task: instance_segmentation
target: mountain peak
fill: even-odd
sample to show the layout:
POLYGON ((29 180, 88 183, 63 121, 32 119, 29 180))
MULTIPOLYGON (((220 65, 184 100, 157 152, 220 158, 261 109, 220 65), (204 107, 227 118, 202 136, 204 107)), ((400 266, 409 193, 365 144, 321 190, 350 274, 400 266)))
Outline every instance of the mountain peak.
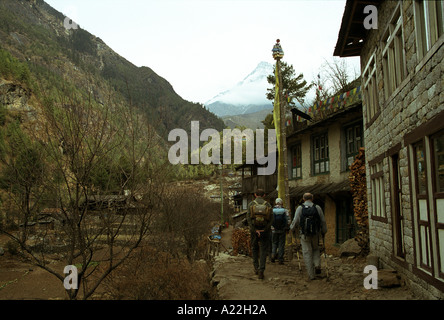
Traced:
POLYGON ((243 79, 240 83, 254 82, 263 80, 264 78, 266 82, 266 80, 267 76, 272 73, 274 68, 272 64, 269 63, 262 60, 252 72, 243 79))
POLYGON ((205 103, 209 110, 219 116, 228 115, 234 115, 243 114, 247 111, 254 112, 259 110, 255 110, 254 106, 260 106, 260 110, 269 105, 272 109, 271 103, 266 97, 267 88, 270 86, 267 81, 267 76, 273 73, 274 66, 267 62, 263 61, 258 63, 255 69, 245 77, 245 78, 230 89, 220 93, 205 103), (228 105, 232 110, 228 111, 228 105))

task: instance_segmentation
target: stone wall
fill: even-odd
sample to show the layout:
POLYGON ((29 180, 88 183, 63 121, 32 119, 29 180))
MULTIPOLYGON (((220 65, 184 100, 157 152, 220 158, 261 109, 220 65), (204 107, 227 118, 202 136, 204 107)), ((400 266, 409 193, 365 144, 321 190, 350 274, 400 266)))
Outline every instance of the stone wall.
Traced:
MULTIPOLYGON (((414 247, 411 200, 410 180, 409 176, 408 147, 404 142, 404 136, 439 113, 444 112, 444 93, 442 89, 444 82, 443 68, 444 64, 444 40, 443 35, 427 54, 422 58, 417 55, 414 14, 414 1, 384 1, 378 9, 378 29, 370 31, 366 39, 361 55, 361 69, 364 70, 371 56, 376 52, 376 67, 379 105, 381 110, 380 115, 369 125, 366 115, 367 104, 364 97, 363 107, 364 113, 364 135, 366 147, 367 172, 371 172, 368 162, 376 158, 383 159, 384 186, 386 221, 370 218, 370 246, 371 252, 378 255, 384 265, 395 268, 407 278, 412 286, 421 295, 432 298, 444 298, 444 293, 413 274, 412 269, 414 262, 414 247), (386 100, 384 92, 384 84, 382 60, 383 43, 381 41, 389 21, 398 5, 402 7, 403 35, 407 76, 386 100), (399 161, 402 189, 401 207, 404 218, 403 227, 406 256, 404 262, 394 257, 390 175, 388 151, 399 144, 399 161)), ((369 218, 372 214, 371 182, 367 174, 369 218)))

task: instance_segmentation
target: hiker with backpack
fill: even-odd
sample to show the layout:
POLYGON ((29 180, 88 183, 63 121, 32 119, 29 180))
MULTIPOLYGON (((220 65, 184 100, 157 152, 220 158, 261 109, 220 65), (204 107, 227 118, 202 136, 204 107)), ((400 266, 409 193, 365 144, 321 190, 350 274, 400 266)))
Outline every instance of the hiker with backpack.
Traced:
POLYGON ((263 199, 265 193, 262 189, 258 189, 255 193, 255 200, 249 203, 247 214, 247 221, 250 229, 252 253, 253 257, 253 264, 255 272, 261 280, 264 278, 264 274, 267 254, 271 237, 271 226, 273 222, 272 207, 269 202, 263 199))
POLYGON ((320 266, 320 258, 319 237, 322 236, 323 238, 327 231, 327 227, 324 215, 321 208, 313 203, 313 195, 307 192, 303 197, 304 203, 296 209, 295 215, 290 227, 292 231, 299 226, 303 257, 307 270, 309 279, 311 280, 315 279, 315 273, 319 275, 321 271, 320 266))
POLYGON ((288 209, 283 208, 283 201, 280 197, 275 200, 275 205, 273 208, 273 223, 271 228, 272 230, 272 245, 271 262, 275 262, 276 257, 281 265, 284 263, 284 257, 286 236, 286 232, 288 231, 290 223, 290 217, 288 209))

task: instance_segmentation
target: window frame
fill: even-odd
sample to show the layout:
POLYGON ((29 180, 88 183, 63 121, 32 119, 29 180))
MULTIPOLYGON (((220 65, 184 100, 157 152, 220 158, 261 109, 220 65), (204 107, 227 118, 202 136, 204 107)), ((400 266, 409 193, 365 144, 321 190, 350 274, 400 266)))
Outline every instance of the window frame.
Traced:
POLYGON ((376 51, 371 55, 363 72, 362 72, 364 96, 365 102, 366 125, 367 129, 375 120, 379 115, 381 111, 380 106, 378 92, 378 84, 376 56, 376 51))
POLYGON ((444 218, 438 215, 438 200, 440 201, 439 206, 443 206, 444 193, 437 190, 435 173, 436 165, 434 140, 439 136, 444 136, 444 111, 405 135, 404 140, 404 144, 407 148, 408 152, 408 158, 412 220, 414 257, 413 272, 423 279, 439 289, 444 291, 444 259, 440 252, 444 247, 443 228, 444 230, 444 218), (419 192, 417 173, 417 158, 415 152, 415 146, 422 143, 424 156, 426 187, 425 193, 419 192))
POLYGON ((328 146, 328 131, 320 133, 311 136, 312 156, 312 175, 314 176, 326 174, 330 174, 329 144, 328 146), (316 143, 317 139, 319 141, 318 148, 316 143), (319 168, 318 173, 316 169, 317 164, 319 168), (321 164, 323 167, 324 171, 321 171, 321 164))
POLYGON ((364 146, 364 132, 362 122, 355 122, 355 123, 344 126, 344 134, 345 144, 344 148, 345 160, 345 171, 350 171, 350 167, 353 162, 355 158, 359 153, 359 149, 364 146), (349 130, 352 130, 352 135, 354 136, 350 140, 349 134, 349 130), (357 128, 359 128, 360 134, 359 139, 357 139, 357 128), (353 149, 350 153, 350 143, 353 143, 353 149), (351 164, 349 163, 350 159, 348 158, 352 158, 351 164))
MULTIPOLYGON (((436 147, 435 142, 438 137, 444 139, 444 128, 438 132, 430 136, 431 179, 432 187, 432 192, 433 202, 432 202, 434 214, 434 221, 435 221, 433 230, 435 233, 436 244, 435 242, 437 252, 441 252, 441 246, 444 246, 444 239, 441 244, 439 235, 442 231, 444 235, 444 217, 440 218, 438 210, 438 201, 443 203, 444 199, 444 190, 440 190, 444 187, 444 185, 439 188, 440 184, 439 183, 438 174, 439 170, 438 166, 439 164, 438 160, 436 147)), ((442 255, 438 254, 439 255, 437 263, 439 277, 444 280, 444 258, 442 255)), ((444 156, 444 150, 440 150, 440 154, 444 156)), ((444 166, 444 163, 441 165, 444 166)))
POLYGON ((302 179, 302 145, 299 141, 298 143, 294 144, 291 149, 291 157, 292 155, 291 162, 292 166, 291 167, 291 178, 294 179, 302 179), (297 163, 298 161, 299 160, 299 164, 297 163), (296 170, 296 175, 295 172, 295 168, 296 170), (296 165, 295 163, 296 160, 296 165), (299 155, 299 159, 298 158, 299 155))
POLYGON ((418 60, 419 61, 426 56, 427 52, 431 50, 434 45, 441 37, 444 33, 444 1, 442 0, 429 1, 419 0, 414 0, 414 13, 415 31, 418 60))
POLYGON ((369 161, 370 175, 371 202, 372 211, 371 214, 371 219, 386 223, 388 222, 387 218, 386 205, 385 186, 384 163, 384 155, 377 157, 371 161, 369 161))
POLYGON ((407 77, 407 70, 404 43, 403 20, 403 16, 401 8, 401 4, 398 4, 383 35, 381 42, 382 55, 382 66, 384 81, 384 96, 387 101, 390 97, 401 84, 403 80, 407 77))

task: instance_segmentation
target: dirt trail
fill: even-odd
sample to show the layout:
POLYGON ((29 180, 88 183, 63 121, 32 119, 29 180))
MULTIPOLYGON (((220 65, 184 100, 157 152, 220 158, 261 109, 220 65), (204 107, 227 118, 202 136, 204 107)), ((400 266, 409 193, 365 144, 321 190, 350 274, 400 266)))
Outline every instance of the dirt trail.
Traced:
MULTIPOLYGON (((259 280, 253 271, 252 259, 244 255, 233 256, 222 252, 215 258, 213 282, 217 285, 220 300, 320 300, 324 299, 333 300, 337 299, 344 300, 405 300, 416 299, 406 285, 390 289, 382 288, 375 290, 367 290, 363 287, 365 259, 343 259, 332 256, 328 258, 329 279, 326 278, 325 269, 325 261, 322 257, 323 270, 320 278, 309 282, 302 260, 301 261, 302 272, 299 271, 298 263, 296 258, 281 265, 267 261, 264 280, 259 280)), ((36 267, 31 267, 27 264, 5 254, 0 260, 0 300, 21 299, 67 299, 61 282, 47 272, 36 267)), ((231 234, 233 229, 230 227, 222 231, 222 242, 225 248, 231 249, 231 234)), ((62 270, 64 265, 55 259, 52 263, 55 269, 62 270)))
MULTIPOLYGON (((326 261, 324 257, 321 258, 322 271, 320 276, 315 280, 309 281, 301 256, 301 263, 302 271, 299 271, 299 265, 296 257, 291 261, 285 261, 284 265, 267 261, 264 280, 260 280, 254 273, 251 257, 243 255, 232 256, 226 252, 222 252, 215 259, 213 283, 217 286, 220 300, 406 300, 417 299, 403 281, 401 286, 392 288, 364 289, 364 278, 368 275, 363 272, 366 262, 364 258, 351 259, 328 256, 326 261), (326 273, 326 265, 328 265, 328 279, 326 273)), ((222 231, 222 243, 228 250, 231 246, 231 234, 233 229, 230 227, 222 231)))

